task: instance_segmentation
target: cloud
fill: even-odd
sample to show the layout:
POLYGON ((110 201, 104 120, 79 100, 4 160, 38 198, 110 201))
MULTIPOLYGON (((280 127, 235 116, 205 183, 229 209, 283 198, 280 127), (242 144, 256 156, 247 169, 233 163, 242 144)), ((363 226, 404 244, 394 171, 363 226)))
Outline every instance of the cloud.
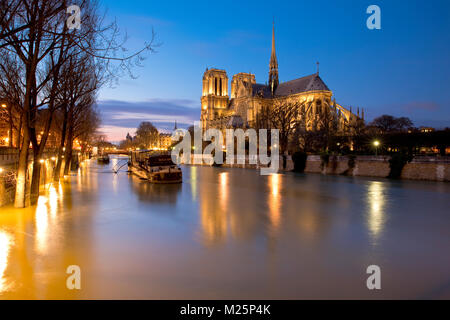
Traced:
POLYGON ((130 102, 115 100, 105 100, 98 103, 102 119, 102 125, 100 129, 111 141, 123 140, 127 132, 133 133, 142 121, 151 121, 160 131, 169 132, 173 129, 176 120, 177 126, 186 128, 191 125, 200 118, 200 108, 199 103, 191 100, 183 99, 152 99, 147 101, 137 102, 130 102))
POLYGON ((439 105, 437 103, 430 101, 413 101, 403 106, 403 108, 407 111, 411 112, 412 111, 422 110, 427 111, 436 111, 439 109, 439 105))
POLYGON ((110 142, 118 142, 125 139, 123 138, 126 137, 127 133, 129 133, 134 136, 136 128, 128 128, 116 126, 108 125, 102 125, 99 130, 101 134, 104 134, 110 142))

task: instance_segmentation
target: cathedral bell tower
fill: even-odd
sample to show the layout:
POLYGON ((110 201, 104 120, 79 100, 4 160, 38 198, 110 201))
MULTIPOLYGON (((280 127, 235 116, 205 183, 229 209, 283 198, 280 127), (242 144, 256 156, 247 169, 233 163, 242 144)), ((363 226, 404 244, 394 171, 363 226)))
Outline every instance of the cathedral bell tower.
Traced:
POLYGON ((205 130, 209 128, 211 123, 221 117, 226 113, 229 101, 228 88, 228 78, 225 70, 215 69, 206 69, 206 70, 203 76, 202 87, 201 108, 201 117, 202 129, 205 130))
POLYGON ((275 39, 274 24, 273 22, 272 39, 272 43, 271 56, 269 66, 270 71, 269 72, 269 84, 272 95, 273 97, 274 95, 277 87, 279 83, 278 74, 278 65, 276 56, 275 45, 275 39))

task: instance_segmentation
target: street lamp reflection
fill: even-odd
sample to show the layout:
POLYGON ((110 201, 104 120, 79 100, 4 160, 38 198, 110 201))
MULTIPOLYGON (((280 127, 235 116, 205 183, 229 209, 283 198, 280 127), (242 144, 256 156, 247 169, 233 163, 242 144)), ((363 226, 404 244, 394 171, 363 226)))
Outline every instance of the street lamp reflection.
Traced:
POLYGON ((279 227, 281 219, 281 202, 280 198, 281 180, 282 175, 278 174, 273 174, 269 176, 269 186, 270 192, 268 200, 269 212, 269 218, 271 225, 275 230, 279 227))
POLYGON ((8 289, 6 283, 6 281, 4 275, 6 269, 8 265, 8 260, 10 248, 12 244, 12 240, 11 235, 2 230, 0 230, 0 293, 7 290, 8 289))
POLYGON ((224 211, 226 211, 228 198, 228 172, 221 172, 219 175, 220 188, 220 192, 219 194, 221 206, 224 211))
POLYGON ((35 214, 36 232, 36 244, 37 250, 41 253, 45 252, 47 244, 48 228, 48 210, 47 206, 48 198, 45 196, 39 196, 35 214))
POLYGON ((369 206, 369 214, 367 219, 368 227, 371 234, 374 239, 378 238, 379 234, 382 232, 385 220, 384 211, 385 203, 384 194, 384 186, 382 182, 376 181, 371 181, 368 189, 368 193, 367 197, 369 206))

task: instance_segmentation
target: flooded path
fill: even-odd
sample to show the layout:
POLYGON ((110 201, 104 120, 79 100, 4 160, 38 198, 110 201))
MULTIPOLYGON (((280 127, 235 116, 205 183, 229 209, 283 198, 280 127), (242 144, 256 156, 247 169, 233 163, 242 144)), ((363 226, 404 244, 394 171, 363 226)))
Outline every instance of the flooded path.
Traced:
POLYGON ((286 174, 262 176, 255 170, 183 166, 183 183, 179 185, 153 185, 122 172, 116 175, 110 170, 122 158, 113 158, 110 165, 101 166, 93 160, 85 162, 78 172, 58 185, 48 186, 36 207, 23 210, 0 208, 0 298, 49 299, 80 299, 121 298, 156 299, 286 299, 323 298, 450 298, 450 185, 445 183, 383 180, 334 176, 286 174), (373 264, 380 266, 382 275, 382 289, 375 292, 366 288, 366 267, 373 264), (77 264, 81 269, 82 290, 67 290, 66 285, 66 267, 77 264))

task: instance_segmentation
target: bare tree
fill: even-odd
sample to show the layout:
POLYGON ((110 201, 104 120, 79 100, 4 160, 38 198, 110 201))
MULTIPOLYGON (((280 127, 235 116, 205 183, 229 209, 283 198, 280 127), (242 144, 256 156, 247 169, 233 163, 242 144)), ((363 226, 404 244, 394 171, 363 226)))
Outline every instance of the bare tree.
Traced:
POLYGON ((271 127, 279 130, 279 135, 280 151, 283 156, 287 152, 289 140, 296 128, 299 120, 299 111, 303 104, 293 101, 277 101, 274 106, 274 107, 270 109, 269 116, 269 120, 271 124, 271 127))
POLYGON ((378 128, 381 132, 381 133, 402 131, 409 128, 413 126, 413 123, 410 119, 406 117, 402 117, 398 118, 388 115, 383 115, 381 116, 376 118, 368 125, 378 128))
POLYGON ((277 129, 279 130, 280 153, 284 154, 288 151, 289 143, 294 140, 298 143, 299 134, 301 130, 307 131, 307 120, 311 104, 307 102, 301 102, 290 100, 283 100, 276 100, 273 106, 266 106, 261 108, 256 118, 256 128, 277 129))
MULTIPOLYGON (((39 191, 39 172, 40 167, 38 159, 44 150, 55 111, 62 106, 55 103, 55 99, 61 67, 69 57, 76 57, 80 55, 89 56, 94 60, 94 64, 102 68, 107 75, 110 82, 125 73, 131 74, 131 70, 134 65, 139 65, 142 59, 141 52, 154 50, 154 33, 149 44, 145 45, 143 49, 133 54, 128 54, 124 47, 126 36, 122 41, 116 22, 105 26, 102 19, 97 11, 97 3, 93 0, 75 0, 70 4, 78 4, 83 11, 82 29, 67 31, 66 24, 66 16, 67 0, 5 0, 0 3, 0 56, 10 56, 12 61, 18 61, 19 65, 16 69, 19 73, 20 82, 19 101, 13 105, 18 109, 19 116, 18 137, 22 132, 22 142, 20 148, 15 201, 15 207, 24 207, 26 203, 28 154, 30 142, 33 148, 34 163, 33 168, 32 188, 33 202, 39 191), (36 131, 38 116, 41 109, 45 110, 44 127, 43 134, 38 142, 36 131)), ((74 61, 81 61, 77 57, 74 61)), ((68 117, 72 116, 68 111, 68 117)))
POLYGON ((15 207, 24 207, 26 198, 26 181, 28 154, 28 150, 30 142, 30 129, 33 121, 32 116, 38 107, 39 101, 39 93, 42 88, 43 83, 38 83, 39 69, 39 64, 55 47, 56 43, 50 39, 44 30, 49 29, 53 29, 57 20, 63 19, 63 15, 55 15, 55 11, 58 7, 62 8, 63 2, 54 0, 42 1, 34 0, 24 1, 19 2, 16 8, 13 16, 1 21, 2 34, 0 46, 3 50, 0 53, 16 55, 20 60, 23 66, 23 73, 21 76, 24 80, 24 96, 20 107, 23 118, 23 141, 19 156, 15 202, 15 207))
POLYGON ((145 148, 150 148, 152 144, 155 144, 158 140, 158 131, 154 125, 150 122, 141 122, 139 126, 136 131, 136 137, 138 141, 138 144, 142 144, 145 148))

